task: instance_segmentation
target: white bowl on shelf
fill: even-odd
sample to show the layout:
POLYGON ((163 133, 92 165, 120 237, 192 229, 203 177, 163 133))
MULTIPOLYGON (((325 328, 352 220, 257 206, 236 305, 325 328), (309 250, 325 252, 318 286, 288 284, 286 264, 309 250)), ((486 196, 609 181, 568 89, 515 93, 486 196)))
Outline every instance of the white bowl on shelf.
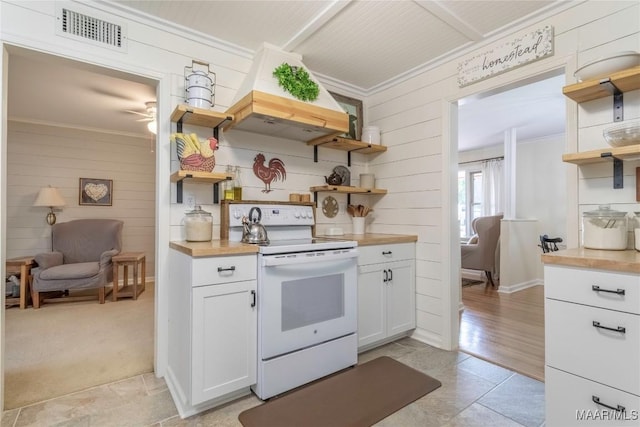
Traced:
POLYGON ((603 130, 603 136, 610 146, 615 147, 619 147, 631 145, 640 144, 640 121, 636 121, 607 128, 603 130))
POLYGON ((640 65, 640 53, 633 51, 621 51, 613 54, 609 56, 591 61, 577 69, 574 75, 579 81, 605 77, 614 72, 634 67, 640 65))

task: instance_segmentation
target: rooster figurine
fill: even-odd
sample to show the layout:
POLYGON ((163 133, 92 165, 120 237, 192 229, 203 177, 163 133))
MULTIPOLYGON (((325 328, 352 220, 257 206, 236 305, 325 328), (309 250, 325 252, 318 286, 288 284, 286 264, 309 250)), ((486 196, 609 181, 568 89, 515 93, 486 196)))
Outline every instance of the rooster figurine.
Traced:
POLYGON ((189 134, 175 133, 171 135, 171 140, 176 143, 178 156, 182 170, 200 171, 211 172, 215 165, 214 151, 218 149, 218 142, 216 138, 211 137, 204 141, 200 141, 196 134, 189 134))
POLYGON ((284 163, 279 159, 273 158, 269 161, 268 166, 264 166, 265 157, 262 153, 258 153, 254 159, 253 170, 255 175, 265 183, 265 188, 261 191, 268 194, 271 190, 270 186, 272 181, 277 180, 285 181, 286 177, 286 172, 284 163))

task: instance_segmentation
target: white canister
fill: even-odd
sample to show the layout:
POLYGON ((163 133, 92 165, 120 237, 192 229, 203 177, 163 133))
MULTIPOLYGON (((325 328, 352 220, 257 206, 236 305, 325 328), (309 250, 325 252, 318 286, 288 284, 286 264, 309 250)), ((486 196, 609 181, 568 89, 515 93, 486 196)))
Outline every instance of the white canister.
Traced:
POLYGON ((187 83, 186 89, 187 95, 187 103, 192 106, 199 108, 208 108, 212 106, 212 87, 213 83, 211 78, 203 71, 194 71, 186 77, 187 83))
POLYGON ((202 210, 200 206, 196 205, 192 211, 187 212, 184 220, 186 237, 186 241, 212 241, 212 216, 209 212, 202 210))
POLYGON ((375 178, 374 174, 367 173, 365 174, 360 174, 360 187, 362 188, 369 189, 373 189, 375 186, 375 178))
POLYGON ((627 221, 626 212, 612 210, 608 205, 600 205, 598 210, 583 212, 582 230, 583 246, 589 249, 614 250, 625 250, 627 247, 627 221))
POLYGON ((362 132, 361 141, 371 144, 380 144, 380 131, 379 127, 375 126, 364 126, 362 132))
POLYGON ((352 217, 352 222, 353 228, 352 233, 355 234, 364 234, 365 232, 365 217, 352 217))

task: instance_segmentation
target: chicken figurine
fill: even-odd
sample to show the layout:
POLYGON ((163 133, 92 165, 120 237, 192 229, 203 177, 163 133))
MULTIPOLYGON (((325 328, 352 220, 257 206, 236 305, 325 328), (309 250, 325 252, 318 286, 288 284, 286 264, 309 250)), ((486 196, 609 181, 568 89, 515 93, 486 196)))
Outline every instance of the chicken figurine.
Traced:
POLYGON ((171 141, 176 143, 178 157, 182 170, 198 171, 211 172, 215 165, 214 151, 218 149, 218 142, 216 138, 211 137, 204 141, 200 141, 196 134, 191 134, 175 133, 171 135, 171 141))
POLYGON ((272 181, 277 180, 285 181, 286 177, 286 172, 284 163, 279 159, 273 158, 269 161, 268 166, 264 166, 265 157, 262 153, 258 153, 254 159, 253 170, 255 175, 265 183, 265 188, 261 191, 268 194, 271 190, 270 186, 272 181))

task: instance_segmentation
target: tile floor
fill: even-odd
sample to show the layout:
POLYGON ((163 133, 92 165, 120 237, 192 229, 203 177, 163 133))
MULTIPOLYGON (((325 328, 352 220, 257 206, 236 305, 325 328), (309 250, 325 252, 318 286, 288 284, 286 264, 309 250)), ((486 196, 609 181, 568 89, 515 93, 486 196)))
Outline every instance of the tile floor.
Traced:
MULTIPOLYGON (((475 426, 536 427, 544 425, 544 384, 540 382, 460 352, 449 352, 430 347, 408 337, 360 355, 359 363, 384 355, 392 357, 441 381, 441 387, 381 421, 379 427, 475 426)), ((240 412, 261 403, 253 394, 219 408, 182 420, 179 416, 163 379, 158 379, 152 374, 145 374, 32 405, 3 412, 1 426, 72 426, 151 426, 158 427, 181 426, 240 426, 237 416, 240 412)))

